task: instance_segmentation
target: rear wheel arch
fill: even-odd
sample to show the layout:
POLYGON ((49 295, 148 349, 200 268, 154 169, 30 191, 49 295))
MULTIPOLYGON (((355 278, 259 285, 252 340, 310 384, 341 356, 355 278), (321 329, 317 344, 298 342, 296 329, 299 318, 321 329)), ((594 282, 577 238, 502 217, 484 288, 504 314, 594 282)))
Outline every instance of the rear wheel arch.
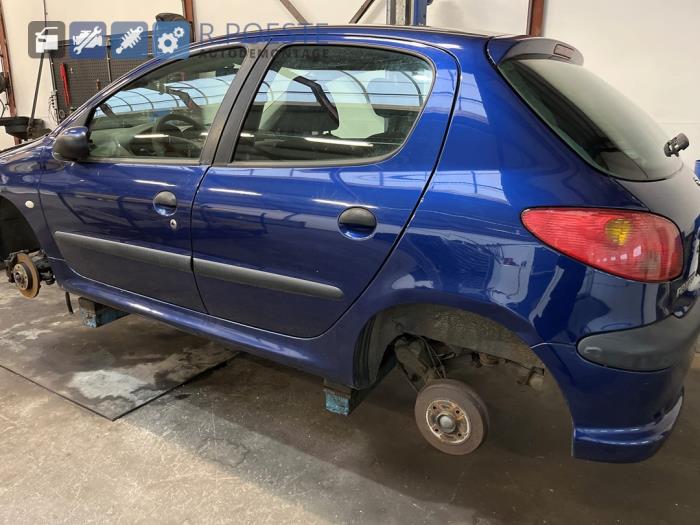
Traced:
POLYGON ((10 253, 26 250, 31 252, 39 250, 41 247, 37 235, 27 220, 21 212, 12 202, 5 198, 0 197, 0 268, 4 268, 4 261, 9 258, 10 253))
POLYGON ((493 319, 462 308, 433 304, 418 303, 395 306, 378 313, 366 323, 356 342, 354 357, 355 383, 358 388, 368 388, 376 383, 384 366, 389 365, 392 358, 392 342, 404 335, 417 336, 477 352, 505 358, 528 367, 544 368, 544 365, 526 341, 502 323, 493 319))

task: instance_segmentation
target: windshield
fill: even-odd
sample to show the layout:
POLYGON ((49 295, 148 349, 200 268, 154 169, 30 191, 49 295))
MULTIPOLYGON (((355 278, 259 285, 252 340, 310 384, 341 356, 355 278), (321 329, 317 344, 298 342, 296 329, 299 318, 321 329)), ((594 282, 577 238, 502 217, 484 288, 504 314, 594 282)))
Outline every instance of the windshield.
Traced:
POLYGON ((622 179, 644 181, 668 178, 682 167, 682 161, 678 158, 668 158, 664 153, 664 146, 670 137, 643 111, 628 99, 604 81, 580 65, 549 59, 530 58, 509 60, 499 66, 501 71, 513 87, 550 127, 582 157, 596 168, 608 174, 622 179))

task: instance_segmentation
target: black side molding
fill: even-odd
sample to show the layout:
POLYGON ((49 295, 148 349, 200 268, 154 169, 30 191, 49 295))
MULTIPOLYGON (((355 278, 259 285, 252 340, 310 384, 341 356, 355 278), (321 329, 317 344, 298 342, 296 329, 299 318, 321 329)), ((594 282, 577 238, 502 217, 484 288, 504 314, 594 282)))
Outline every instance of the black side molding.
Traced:
POLYGON ((177 254, 165 251, 148 248, 78 234, 56 231, 54 237, 60 249, 64 254, 76 249, 86 250, 121 258, 145 263, 166 268, 170 268, 184 272, 191 272, 191 256, 177 254))
POLYGON ((196 275, 239 284, 285 292, 295 294, 332 300, 341 300, 344 296, 342 290, 334 286, 316 282, 272 273, 194 258, 194 270, 196 275))
POLYGON ((648 372, 662 370, 692 359, 696 342, 700 333, 700 305, 696 304, 682 319, 673 315, 661 321, 638 328, 597 334, 583 338, 578 344, 578 353, 585 359, 604 366, 631 371, 648 372))
POLYGON ((224 281, 296 294, 332 300, 341 300, 344 296, 343 291, 337 287, 312 281, 246 268, 199 259, 193 259, 189 256, 107 240, 79 234, 58 231, 53 235, 62 253, 75 254, 75 250, 85 250, 189 273, 193 271, 199 275, 224 281))

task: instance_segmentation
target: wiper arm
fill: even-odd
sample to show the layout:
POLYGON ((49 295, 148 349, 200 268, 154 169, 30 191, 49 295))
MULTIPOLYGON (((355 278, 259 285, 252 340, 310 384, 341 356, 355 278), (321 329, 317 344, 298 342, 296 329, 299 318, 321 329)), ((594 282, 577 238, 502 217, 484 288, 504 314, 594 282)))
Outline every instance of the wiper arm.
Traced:
POLYGON ((685 134, 681 133, 675 137, 667 142, 664 147, 664 152, 667 157, 675 156, 678 157, 681 151, 685 150, 690 146, 690 142, 688 138, 685 134))

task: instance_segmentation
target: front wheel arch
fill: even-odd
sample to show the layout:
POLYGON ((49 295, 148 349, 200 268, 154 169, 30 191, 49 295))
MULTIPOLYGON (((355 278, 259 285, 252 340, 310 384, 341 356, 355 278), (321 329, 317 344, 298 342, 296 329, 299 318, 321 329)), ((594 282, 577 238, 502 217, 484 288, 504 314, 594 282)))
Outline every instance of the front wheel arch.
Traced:
POLYGON ((0 269, 4 267, 4 261, 8 259, 10 254, 20 251, 26 250, 32 252, 39 250, 41 247, 37 236, 27 220, 16 206, 11 202, 5 198, 0 197, 0 269))

